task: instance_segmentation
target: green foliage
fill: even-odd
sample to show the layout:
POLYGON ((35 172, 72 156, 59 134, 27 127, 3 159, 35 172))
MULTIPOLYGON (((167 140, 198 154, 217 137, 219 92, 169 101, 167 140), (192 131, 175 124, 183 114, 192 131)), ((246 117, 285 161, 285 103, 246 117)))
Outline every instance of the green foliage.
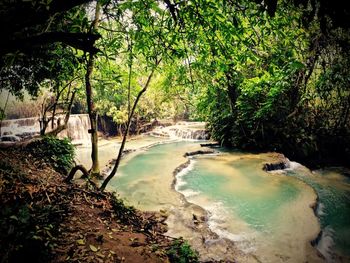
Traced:
POLYGON ((74 163, 75 150, 69 138, 60 139, 50 136, 45 136, 40 140, 36 141, 28 145, 27 150, 32 153, 35 158, 40 159, 48 163, 57 171, 64 174, 67 174, 69 170, 73 167, 74 163))
POLYGON ((6 0, 1 2, 0 7, 0 11, 2 14, 2 25, 8 25, 4 28, 4 32, 0 55, 0 90, 4 89, 8 90, 19 99, 23 99, 24 91, 35 97, 37 96, 42 88, 42 83, 49 80, 58 81, 68 80, 70 74, 74 74, 75 70, 79 65, 82 60, 77 51, 65 44, 76 46, 77 43, 82 48, 91 45, 88 40, 84 45, 82 39, 89 28, 89 25, 84 6, 60 6, 63 8, 59 15, 55 13, 56 8, 49 5, 61 5, 55 1, 41 1, 37 0, 21 2, 11 1, 6 0), (22 14, 17 17, 18 12, 22 14), (31 18, 35 21, 33 24, 31 18), (66 35, 69 35, 68 40, 66 35))
POLYGON ((176 239, 178 240, 173 241, 170 248, 167 250, 167 254, 169 258, 170 262, 179 263, 192 263, 199 262, 198 255, 198 253, 192 249, 188 242, 181 239, 176 239))
MULTIPOLYGON (((312 4, 303 7, 281 0, 274 11, 263 1, 186 1, 173 5, 153 0, 137 1, 128 0, 123 2, 101 1, 106 19, 101 20, 98 30, 102 37, 96 44, 100 51, 96 56, 93 78, 94 96, 98 113, 112 118, 121 132, 128 119, 130 107, 160 58, 162 62, 157 68, 147 93, 140 101, 133 120, 133 124, 153 119, 167 117, 206 120, 214 138, 225 144, 241 148, 279 150, 301 157, 326 153, 330 146, 324 144, 324 138, 333 137, 342 155, 349 153, 350 116, 349 83, 349 30, 345 28, 335 28, 332 20, 312 19, 318 11, 322 14, 322 4, 318 7, 312 4), (303 145, 302 149, 294 150, 295 145, 303 145), (319 28, 328 28, 327 33, 319 28)), ((8 53, 3 57, 7 62, 2 71, 1 87, 9 88, 13 94, 20 96, 22 87, 28 88, 31 94, 36 94, 38 85, 42 85, 48 80, 60 87, 79 72, 80 63, 84 62, 84 54, 60 44, 52 44, 43 49, 34 49, 30 56, 21 52, 8 53)), ((32 30, 43 32, 48 28, 72 32, 87 32, 89 23, 85 8, 76 7, 46 25, 39 25, 32 30)))

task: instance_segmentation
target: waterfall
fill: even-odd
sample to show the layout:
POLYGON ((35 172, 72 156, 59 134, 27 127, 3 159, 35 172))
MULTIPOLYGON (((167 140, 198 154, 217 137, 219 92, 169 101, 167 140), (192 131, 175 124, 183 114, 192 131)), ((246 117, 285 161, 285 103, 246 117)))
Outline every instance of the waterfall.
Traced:
POLYGON ((76 114, 70 116, 68 124, 68 128, 60 133, 59 133, 58 137, 61 138, 67 137, 71 139, 73 141, 89 141, 90 139, 90 134, 88 133, 88 129, 90 129, 90 122, 88 114, 76 114))
POLYGON ((163 127, 158 127, 148 134, 158 137, 169 137, 173 139, 194 140, 208 140, 210 136, 208 132, 205 128, 205 123, 199 122, 180 122, 175 125, 171 126, 163 127))
POLYGON ((199 130, 191 129, 175 128, 171 128, 169 134, 171 138, 179 138, 187 140, 205 140, 209 139, 209 135, 207 131, 205 129, 199 130))
POLYGON ((0 141, 19 141, 25 138, 33 136, 39 134, 40 130, 40 125, 39 120, 36 116, 31 118, 25 118, 9 120, 5 120, 1 122, 1 139, 0 141))
MULTIPOLYGON (((6 120, 2 121, 1 126, 1 141, 17 141, 29 138, 36 135, 40 134, 40 125, 38 117, 33 117, 31 118, 24 118, 20 119, 6 120)), ((90 127, 90 122, 88 114, 74 114, 70 116, 67 129, 58 134, 58 137, 61 138, 67 137, 74 141, 86 141, 90 140, 90 136, 88 130, 90 127)), ((51 130, 51 124, 50 122, 47 128, 47 132, 51 130)))

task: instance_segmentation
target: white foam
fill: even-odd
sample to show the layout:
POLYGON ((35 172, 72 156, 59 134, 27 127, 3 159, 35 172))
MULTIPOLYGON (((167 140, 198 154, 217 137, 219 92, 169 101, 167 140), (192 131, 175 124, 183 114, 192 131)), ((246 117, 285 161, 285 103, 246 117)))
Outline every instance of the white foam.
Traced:
POLYGON ((189 198, 187 197, 191 197, 199 195, 201 192, 192 190, 190 189, 187 189, 179 191, 186 197, 189 198))
POLYGON ((184 192, 184 190, 180 190, 178 189, 182 186, 185 186, 187 183, 184 179, 183 177, 190 171, 194 168, 194 164, 196 161, 192 159, 191 158, 190 163, 187 167, 183 169, 178 173, 176 175, 176 179, 175 190, 179 192, 180 192, 186 196, 183 192, 184 192))
POLYGON ((253 237, 246 233, 233 233, 229 231, 226 227, 228 220, 228 215, 226 210, 224 206, 221 202, 217 202, 212 204, 204 207, 209 212, 208 223, 209 229, 213 232, 217 234, 220 238, 224 238, 233 241, 240 250, 245 253, 251 253, 257 250, 256 249, 252 242, 253 237))
POLYGON ((325 210, 324 212, 325 208, 324 204, 320 202, 318 205, 317 210, 317 212, 316 212, 318 216, 326 215, 325 214, 325 210))
POLYGON ((328 262, 332 262, 332 249, 334 245, 334 241, 333 238, 334 230, 330 227, 328 226, 323 229, 321 238, 317 245, 317 249, 324 255, 327 261, 328 262))
POLYGON ((295 170, 299 168, 301 168, 304 166, 299 163, 294 161, 289 161, 289 168, 285 169, 288 170, 295 170))

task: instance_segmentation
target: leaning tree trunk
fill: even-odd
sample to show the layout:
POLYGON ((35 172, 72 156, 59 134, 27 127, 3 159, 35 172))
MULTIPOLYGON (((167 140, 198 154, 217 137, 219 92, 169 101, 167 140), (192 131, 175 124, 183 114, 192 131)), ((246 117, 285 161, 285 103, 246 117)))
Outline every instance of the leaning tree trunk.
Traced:
POLYGON ((137 104, 141 97, 146 91, 148 87, 153 75, 156 68, 160 62, 160 61, 161 60, 157 61, 156 65, 152 70, 143 89, 139 92, 135 100, 132 108, 129 115, 126 128, 124 131, 123 136, 122 142, 120 147, 117 159, 113 168, 111 172, 108 176, 103 182, 100 188, 101 191, 105 191, 104 190, 111 179, 113 178, 117 171, 121 160, 126 141, 129 131, 132 118, 134 114, 137 104))

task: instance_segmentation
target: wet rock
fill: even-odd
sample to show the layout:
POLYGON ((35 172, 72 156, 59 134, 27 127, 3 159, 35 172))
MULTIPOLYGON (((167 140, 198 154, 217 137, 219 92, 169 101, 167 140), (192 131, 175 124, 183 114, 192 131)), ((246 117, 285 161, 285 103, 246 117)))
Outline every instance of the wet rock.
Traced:
POLYGON ((220 147, 220 144, 218 143, 204 143, 199 145, 202 147, 220 147))
POLYGON ((192 156, 202 154, 211 154, 216 152, 212 150, 198 150, 196 151, 190 152, 186 152, 184 155, 184 157, 192 156))
POLYGON ((135 149, 127 149, 123 150, 123 155, 125 155, 135 151, 135 149))
POLYGON ((282 170, 288 168, 290 168, 290 161, 282 154, 275 153, 271 155, 277 161, 269 163, 265 163, 263 166, 263 170, 265 171, 269 171, 282 170))
POLYGON ((289 164, 285 162, 279 162, 277 163, 268 163, 264 164, 263 169, 263 170, 267 171, 282 170, 288 168, 289 168, 289 164))

